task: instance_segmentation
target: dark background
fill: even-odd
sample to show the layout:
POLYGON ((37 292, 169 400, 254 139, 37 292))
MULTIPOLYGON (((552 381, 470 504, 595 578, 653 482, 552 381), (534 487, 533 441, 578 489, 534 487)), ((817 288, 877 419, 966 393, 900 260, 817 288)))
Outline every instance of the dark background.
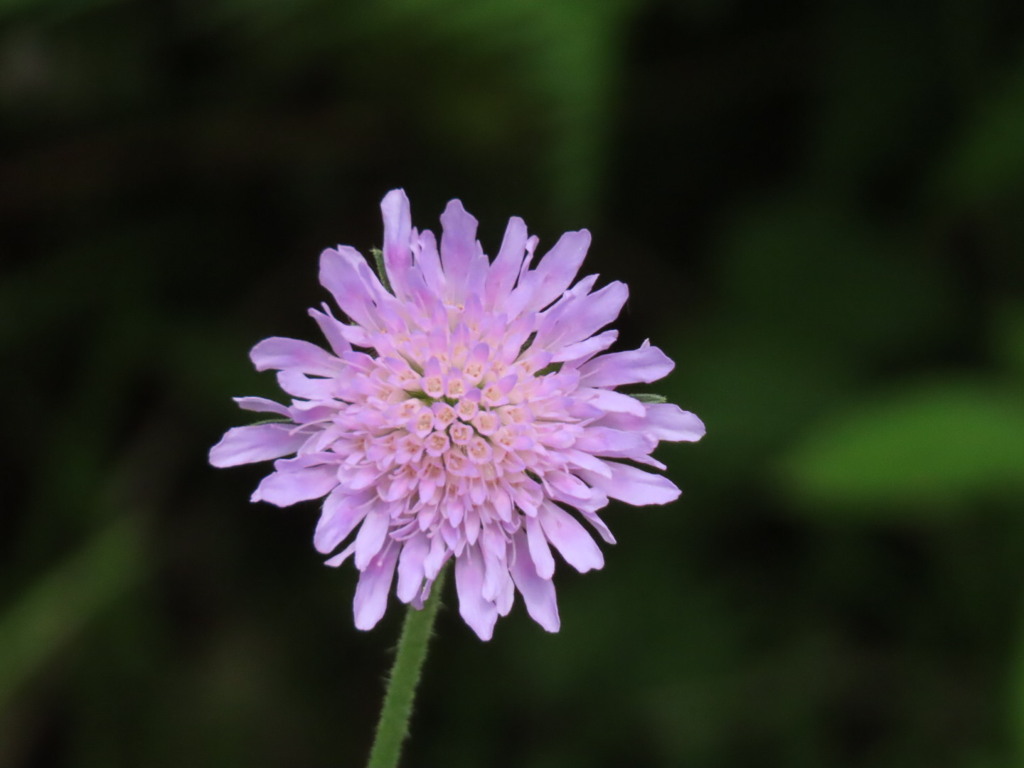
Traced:
POLYGON ((436 229, 445 201, 456 196, 481 220, 481 241, 493 255, 509 215, 521 215, 549 247, 564 229, 591 228, 590 270, 631 284, 620 349, 651 336, 679 365, 656 389, 707 421, 705 441, 659 449, 685 495, 670 507, 611 507, 605 517, 619 538, 603 571, 580 576, 559 565, 562 632, 548 636, 517 607, 485 645, 446 608, 426 672, 405 766, 548 768, 582 766, 991 768, 1024 765, 1024 258, 1024 6, 1014 0, 865 0, 856 2, 455 0, 8 0, 0 4, 0 345, 4 402, 0 536, 0 765, 20 767, 353 766, 364 761, 402 613, 396 602, 374 632, 352 628, 353 568, 325 569, 311 545, 316 503, 285 510, 246 501, 265 467, 212 470, 205 454, 228 427, 247 422, 230 395, 276 395, 272 376, 251 370, 247 350, 266 335, 319 338, 304 309, 328 298, 316 281, 319 250, 343 242, 367 251, 382 238, 377 203, 390 187, 406 188, 418 227, 436 229))

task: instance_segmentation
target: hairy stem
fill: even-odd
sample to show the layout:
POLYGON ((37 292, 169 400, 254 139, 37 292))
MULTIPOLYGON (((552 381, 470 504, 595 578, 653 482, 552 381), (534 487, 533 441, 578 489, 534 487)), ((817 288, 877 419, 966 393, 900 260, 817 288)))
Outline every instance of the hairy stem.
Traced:
POLYGON ((408 609, 389 680, 382 710, 367 768, 396 768, 400 759, 402 746, 408 734, 410 716, 438 607, 446 571, 445 567, 432 586, 431 593, 422 610, 408 609))

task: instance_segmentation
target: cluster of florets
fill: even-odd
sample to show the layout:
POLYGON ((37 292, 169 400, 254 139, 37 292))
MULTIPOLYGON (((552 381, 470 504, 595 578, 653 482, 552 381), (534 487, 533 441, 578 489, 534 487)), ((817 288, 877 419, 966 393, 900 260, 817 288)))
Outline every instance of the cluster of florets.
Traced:
POLYGON ((289 406, 260 398, 238 398, 241 407, 283 416, 283 422, 233 428, 211 452, 211 461, 219 467, 277 458, 274 471, 263 480, 252 497, 282 506, 326 496, 313 543, 321 552, 332 553, 358 528, 352 542, 326 562, 338 566, 352 555, 360 576, 355 599, 355 625, 369 629, 381 619, 396 572, 398 599, 420 607, 444 564, 453 557, 461 614, 482 639, 490 638, 497 616, 508 614, 518 589, 531 616, 551 632, 559 629, 551 545, 580 572, 603 566, 602 551, 566 506, 583 518, 610 544, 615 540, 596 512, 614 498, 633 504, 667 503, 680 493, 671 481, 623 461, 665 468, 650 455, 660 440, 698 440, 705 430, 699 418, 670 404, 645 402, 614 390, 615 386, 660 379, 674 366, 661 351, 647 343, 632 351, 603 354, 618 335, 601 329, 616 318, 628 295, 625 285, 614 282, 595 292, 596 275, 573 283, 589 244, 588 231, 566 233, 535 267, 530 268, 536 244, 519 218, 511 220, 498 256, 491 262, 475 239, 476 221, 454 200, 442 216, 443 234, 439 249, 432 233, 412 230, 407 198, 397 189, 384 198, 384 283, 355 250, 342 245, 321 255, 321 279, 352 323, 341 322, 328 310, 311 310, 333 352, 295 339, 273 338, 259 342, 250 354, 258 370, 277 369, 280 386, 293 398, 289 406))

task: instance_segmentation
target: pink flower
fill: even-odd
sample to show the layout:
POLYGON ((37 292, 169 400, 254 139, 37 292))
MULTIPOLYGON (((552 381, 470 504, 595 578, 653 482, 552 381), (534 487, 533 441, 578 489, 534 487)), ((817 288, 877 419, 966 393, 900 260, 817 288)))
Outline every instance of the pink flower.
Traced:
POLYGON ((552 547, 578 572, 603 567, 603 554, 578 517, 610 544, 615 540, 597 513, 613 498, 636 506, 673 502, 681 492, 669 479, 634 466, 665 467, 650 456, 659 441, 697 441, 706 431, 699 418, 669 403, 652 403, 614 390, 616 386, 659 380, 674 367, 664 353, 646 342, 637 350, 606 353, 618 333, 602 329, 617 317, 627 297, 627 286, 615 281, 594 292, 596 274, 574 282, 591 239, 588 231, 568 232, 533 266, 536 241, 520 218, 511 218, 496 258, 491 262, 475 238, 478 222, 454 199, 443 212, 440 248, 432 232, 412 229, 408 198, 396 189, 383 199, 385 287, 358 251, 345 245, 322 252, 319 277, 349 321, 338 320, 327 306, 311 310, 332 351, 308 342, 276 337, 263 340, 250 353, 257 370, 274 369, 291 405, 254 397, 236 398, 241 408, 280 416, 280 422, 231 428, 209 454, 217 468, 274 459, 274 471, 262 480, 251 499, 283 506, 326 496, 313 541, 320 553, 331 554, 356 532, 346 547, 326 562, 337 567, 351 556, 360 575, 354 601, 355 625, 369 630, 382 618, 396 573, 398 600, 420 608, 445 562, 454 557, 460 614, 481 639, 490 639, 497 617, 509 613, 517 589, 531 617, 549 632, 559 630, 552 547))

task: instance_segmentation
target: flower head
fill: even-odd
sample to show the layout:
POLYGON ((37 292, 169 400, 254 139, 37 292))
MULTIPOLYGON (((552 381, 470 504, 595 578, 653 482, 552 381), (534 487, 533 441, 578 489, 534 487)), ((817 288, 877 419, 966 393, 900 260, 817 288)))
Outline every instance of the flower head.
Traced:
POLYGON ((529 237, 523 220, 511 218, 497 256, 491 261, 476 240, 477 221, 454 199, 441 216, 442 238, 412 228, 408 199, 397 189, 383 199, 385 284, 356 250, 345 245, 322 252, 319 278, 348 320, 336 318, 328 307, 310 310, 332 351, 305 341, 274 337, 255 345, 250 356, 257 370, 275 370, 290 405, 253 397, 236 398, 242 409, 275 414, 281 421, 231 428, 209 454, 212 465, 222 467, 275 459, 274 471, 262 480, 251 499, 284 506, 325 496, 313 543, 328 555, 352 540, 326 563, 337 567, 351 556, 360 575, 354 601, 355 625, 368 630, 382 618, 396 573, 398 600, 420 607, 444 564, 453 557, 460 614, 482 639, 490 639, 498 616, 508 614, 518 589, 532 618, 550 632, 559 629, 552 547, 579 572, 603 567, 603 554, 578 517, 610 544, 615 540, 597 513, 612 498, 634 505, 663 504, 678 498, 679 489, 663 476, 638 468, 635 463, 665 469, 650 455, 660 441, 696 441, 705 433, 701 420, 671 404, 646 402, 615 390, 615 386, 659 380, 674 367, 663 352, 645 342, 638 350, 605 353, 618 334, 604 328, 617 317, 627 297, 626 285, 615 281, 595 291, 596 274, 574 282, 591 239, 587 230, 567 233, 534 265, 537 237, 529 237))

